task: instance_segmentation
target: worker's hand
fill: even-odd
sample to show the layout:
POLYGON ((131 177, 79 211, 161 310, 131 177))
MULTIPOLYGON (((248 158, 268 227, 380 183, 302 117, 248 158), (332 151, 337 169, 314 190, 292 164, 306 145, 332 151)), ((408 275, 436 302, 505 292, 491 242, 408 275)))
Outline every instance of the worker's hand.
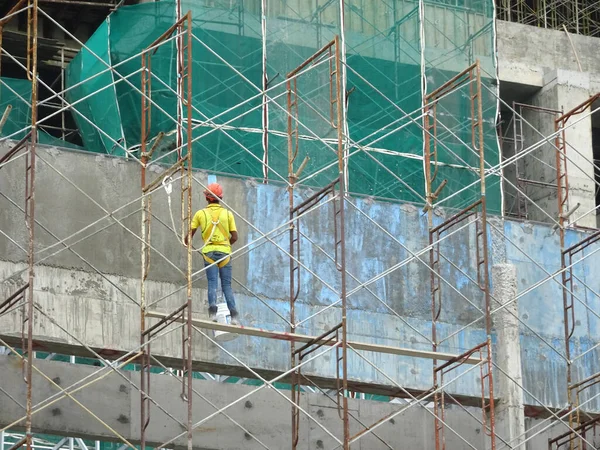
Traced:
MULTIPOLYGON (((187 235, 183 236, 183 245, 187 247, 189 242, 188 241, 188 237, 190 237, 186 234, 187 235)), ((197 230, 198 229, 192 229, 191 234, 192 240, 194 236, 197 230)))

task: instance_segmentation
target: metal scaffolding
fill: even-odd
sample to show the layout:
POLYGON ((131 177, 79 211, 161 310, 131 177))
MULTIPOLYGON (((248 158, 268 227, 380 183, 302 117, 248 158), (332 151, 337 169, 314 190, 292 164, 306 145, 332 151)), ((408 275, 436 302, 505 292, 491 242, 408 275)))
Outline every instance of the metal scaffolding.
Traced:
POLYGON ((581 35, 596 37, 600 36, 600 6, 597 1, 589 0, 502 0, 498 5, 500 19, 549 29, 562 30, 581 35))
MULTIPOLYGON (((588 394, 600 381, 600 373, 578 378, 572 365, 600 345, 576 354, 571 343, 577 321, 575 304, 584 304, 575 286, 576 281, 591 295, 598 295, 578 277, 575 267, 593 253, 589 248, 600 241, 599 231, 567 247, 566 232, 577 227, 570 202, 567 163, 572 164, 565 130, 592 114, 591 106, 598 94, 565 114, 516 102, 511 106, 514 153, 493 166, 486 158, 484 96, 489 94, 479 60, 425 95, 421 107, 404 115, 406 125, 416 126, 424 137, 423 161, 428 245, 414 252, 355 203, 349 189, 349 158, 362 152, 394 177, 394 183, 410 190, 410 185, 365 149, 369 146, 353 141, 348 130, 348 107, 353 89, 347 88, 347 72, 353 70, 346 60, 347 47, 343 31, 276 83, 262 63, 263 83, 256 94, 262 109, 261 145, 265 146, 262 158, 244 149, 262 165, 263 182, 280 182, 287 191, 286 220, 265 232, 240 215, 247 226, 261 236, 232 252, 233 261, 267 243, 276 247, 289 263, 289 308, 285 316, 236 279, 237 283, 281 319, 282 329, 272 330, 207 321, 194 306, 194 284, 207 269, 194 270, 195 249, 192 244, 193 190, 208 188, 193 169, 193 144, 215 130, 232 131, 197 109, 192 91, 193 47, 201 46, 219 58, 218 54, 193 33, 193 16, 177 3, 177 22, 134 58, 141 59, 139 88, 131 78, 118 75, 117 82, 130 85, 141 96, 139 153, 127 149, 131 163, 140 165, 139 211, 141 218, 139 234, 128 229, 115 212, 108 210, 42 157, 36 159, 38 91, 38 16, 59 27, 35 0, 20 0, 0 22, 0 49, 3 26, 20 14, 27 15, 27 60, 21 66, 32 83, 31 120, 24 137, 0 158, 0 170, 22 159, 25 165, 24 206, 1 194, 24 213, 26 227, 27 281, 0 302, 0 317, 19 311, 22 324, 19 340, 0 339, 0 344, 22 361, 27 400, 24 415, 2 428, 2 450, 45 448, 42 439, 34 440, 32 416, 63 398, 72 398, 89 416, 107 428, 124 448, 185 446, 190 450, 202 444, 195 431, 215 417, 224 417, 264 449, 272 448, 226 410, 267 387, 290 404, 290 448, 301 449, 303 417, 328 438, 334 447, 346 450, 371 435, 385 448, 399 448, 400 440, 391 443, 378 433, 379 427, 412 408, 422 408, 434 421, 433 438, 436 450, 452 449, 446 438, 451 433, 466 448, 478 448, 448 423, 453 410, 465 411, 483 429, 485 449, 524 448, 528 441, 558 425, 569 431, 548 440, 548 449, 590 450, 599 419, 585 405, 598 396, 588 394), (560 411, 535 398, 537 405, 548 417, 529 429, 526 436, 502 436, 497 429, 494 378, 501 374, 493 356, 494 316, 508 305, 498 303, 491 286, 490 235, 495 234, 518 248, 489 218, 487 182, 496 176, 514 192, 510 214, 526 220, 530 209, 541 209, 559 232, 561 269, 524 288, 512 302, 547 283, 562 286, 566 351, 553 346, 516 316, 522 326, 565 360, 568 407, 560 411), (140 308, 139 347, 125 351, 103 352, 93 348, 69 330, 59 326, 83 355, 97 359, 103 366, 88 377, 64 388, 36 367, 33 353, 38 345, 35 323, 56 323, 51 313, 35 303, 37 252, 34 230, 40 228, 57 239, 55 246, 71 252, 140 308), (139 298, 131 296, 72 248, 74 244, 55 235, 35 219, 36 164, 44 165, 100 207, 106 216, 129 232, 141 246, 139 298), (127 381, 140 397, 139 435, 131 442, 72 395, 113 373, 127 381), (431 333, 419 331, 372 289, 373 284, 412 262, 425 268, 429 277, 420 281, 430 286, 431 333), (350 298, 362 289, 370 293, 378 305, 420 336, 431 351, 408 345, 392 346, 350 338, 350 298), (350 272, 348 261, 348 218, 352 212, 410 255, 364 281, 350 272), (263 384, 224 406, 215 404, 195 390, 193 381, 204 377, 198 367, 198 340, 209 342, 229 362, 213 365, 214 374, 230 365, 263 384), (289 366, 270 378, 227 348, 211 334, 215 331, 289 343, 289 366), (432 362, 429 387, 416 392, 398 381, 362 352, 432 362), (350 409, 348 400, 358 394, 377 394, 406 400, 399 410, 367 424, 350 409), (181 275, 182 285, 160 299, 148 293, 152 261, 158 256, 181 275), (555 181, 536 181, 524 170, 524 161, 547 143, 553 146, 555 181), (180 396, 186 410, 171 410, 157 400, 151 386, 151 374, 171 376, 181 385, 180 396), (447 290, 477 312, 477 320, 448 331, 442 325, 447 290), (332 292, 336 300, 309 313, 298 308, 303 277, 309 277, 332 292), (338 414, 340 426, 330 430, 301 405, 304 392, 317 392, 329 401, 338 414), (547 113, 555 130, 531 145, 523 143, 524 109, 547 113), (153 245, 152 232, 158 221, 185 251, 185 269, 178 266, 153 245), (176 86, 175 90, 153 72, 152 59, 159 49, 176 45, 176 86), (465 269, 442 249, 459 232, 473 236, 473 246, 466 252, 474 270, 465 269), (152 116, 158 112, 172 119, 175 129, 175 146, 163 154, 157 151, 166 134, 151 135, 152 116), (460 130, 449 128, 443 101, 467 97, 470 115, 460 130), (476 180, 439 201, 442 191, 449 190, 448 179, 439 180, 447 167, 470 170, 476 180), (180 432, 159 443, 149 441, 148 434, 158 412, 180 425, 180 432), (445 351, 450 340, 481 322, 485 339, 459 352, 445 351), (277 179, 275 154, 268 154, 269 136, 284 137, 287 144, 287 178, 277 179), (556 190, 558 214, 553 217, 532 199, 530 185, 556 190), (305 230, 308 219, 324 212, 329 215, 325 234, 329 245, 318 244, 305 230), (167 192, 172 224, 164 224, 152 211, 153 196, 164 187, 167 192), (304 175, 309 158, 301 158, 303 146, 316 143, 327 157, 315 171, 304 175), (59 393, 33 404, 32 377, 42 378, 56 387, 59 393), (373 370, 386 384, 362 382, 350 370, 351 357, 373 370), (445 202, 472 188, 475 192, 464 207, 451 209, 447 218, 437 216, 445 202), (167 358, 150 350, 171 339, 181 329, 180 352, 167 358), (332 352, 332 370, 317 378, 303 369, 332 352), (457 380, 471 380, 478 368, 476 395, 457 395, 452 389, 457 380), (286 131, 269 129, 268 108, 279 109, 286 117, 286 131), (445 275, 449 269, 459 272, 478 293, 470 296, 445 275), (165 111, 159 99, 165 90, 178 98, 175 117, 165 111), (334 269, 328 279, 311 266, 307 250, 334 269), (316 316, 324 322, 321 335, 303 335, 301 328, 316 316), (176 226, 171 207, 172 186, 179 186, 180 229, 176 226), (194 397, 208 402, 215 411, 202 418, 194 414, 194 397), (321 79, 318 108, 304 81, 321 79), (121 369, 132 363, 139 374, 139 384, 123 376, 121 369), (20 426, 26 433, 4 441, 5 433, 20 426), (440 158, 441 148, 453 156, 454 166, 440 158), (310 110, 312 122, 306 124, 299 110, 310 110), (209 130, 199 134, 198 116, 209 130), (503 175, 506 168, 514 169, 514 178, 503 175), (459 142, 461 153, 447 142, 459 142), (287 234, 287 246, 276 239, 287 234)), ((589 9, 585 20, 578 15, 568 27, 593 36, 595 13, 589 9)), ((53 114, 75 110, 66 98, 64 85, 58 93, 43 83, 62 107, 53 114)), ((513 21, 513 7, 524 17, 525 4, 503 4, 500 14, 513 21)), ((103 130, 103 124, 84 119, 108 140, 115 140, 103 130)), ((240 36, 243 26, 241 2, 230 10, 238 14, 240 36)), ((319 45, 324 10, 318 10, 319 45)), ((543 264, 518 249, 542 269, 543 264)), ((241 77, 234 65, 221 61, 241 77)), ((509 380, 533 397, 522 384, 509 380)), ((344 21, 344 4, 342 0, 340 22, 344 21)), ((553 15, 563 11, 556 2, 553 15)), ((112 72, 115 67, 98 58, 112 72)), ((8 48, 1 51, 11 58, 8 48)))
MULTIPOLYGON (((8 152, 0 158, 0 168, 21 153, 25 153, 25 191, 24 220, 28 235, 27 259, 28 263, 27 277, 28 281, 21 289, 0 304, 0 310, 4 312, 20 306, 22 323, 21 334, 21 349, 23 361, 23 379, 26 385, 26 405, 25 436, 11 447, 15 449, 25 446, 29 450, 33 448, 32 418, 33 406, 32 400, 33 366, 34 353, 33 348, 34 294, 35 260, 34 242, 35 220, 35 184, 36 162, 37 110, 32 107, 31 122, 31 128, 27 135, 8 152)), ((38 32, 38 0, 28 0, 27 5, 27 43, 26 76, 32 83, 31 101, 34 106, 37 102, 38 86, 38 60, 37 56, 38 32)), ((25 0, 19 0, 9 12, 9 16, 15 14, 24 4, 25 0)), ((11 17, 2 19, 2 28, 6 22, 11 17)), ((0 26, 0 36, 3 30, 0 26)))

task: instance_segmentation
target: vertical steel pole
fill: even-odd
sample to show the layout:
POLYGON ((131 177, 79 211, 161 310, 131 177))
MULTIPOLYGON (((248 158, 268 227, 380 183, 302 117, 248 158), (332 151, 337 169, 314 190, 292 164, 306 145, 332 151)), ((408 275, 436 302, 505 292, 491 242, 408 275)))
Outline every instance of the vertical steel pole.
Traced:
MULTIPOLYGON (((66 87, 65 72, 65 57, 64 52, 65 54, 64 48, 61 48, 60 52, 61 58, 61 75, 60 73, 61 81, 61 92, 65 92, 66 87)), ((66 109, 62 108, 61 117, 62 139, 66 141, 66 109)), ((0 47, 1 49, 1 44, 0 47)))
POLYGON ((344 154, 344 115, 343 110, 345 102, 344 100, 345 92, 342 92, 342 71, 340 49, 340 40, 338 35, 335 36, 335 44, 336 80, 337 100, 337 126, 338 148, 338 162, 340 187, 339 191, 340 213, 340 254, 341 288, 342 320, 342 373, 343 379, 342 383, 343 395, 343 434, 344 450, 350 450, 350 436, 348 402, 347 393, 348 389, 347 356, 347 320, 346 275, 345 229, 345 216, 346 180, 344 154))
POLYGON ((28 74, 32 82, 31 113, 31 123, 32 127, 30 148, 26 158, 26 202, 25 213, 29 237, 28 254, 28 277, 29 283, 27 301, 27 354, 26 377, 27 389, 26 412, 26 442, 27 450, 32 450, 32 380, 33 356, 33 307, 34 285, 34 234, 35 220, 34 216, 35 204, 35 176, 37 129, 38 71, 37 53, 38 37, 38 0, 32 0, 28 24, 31 40, 28 39, 28 51, 27 60, 32 71, 28 74))
POLYGON ((183 125, 181 119, 183 115, 182 101, 183 97, 183 88, 184 80, 182 79, 183 61, 183 39, 182 32, 184 27, 180 21, 182 17, 181 0, 175 0, 176 16, 176 21, 179 25, 176 30, 178 34, 176 41, 176 69, 178 75, 176 89, 176 116, 178 120, 176 125, 177 137, 177 150, 178 160, 182 158, 183 152, 183 135, 183 125))
POLYGON ((148 359, 148 349, 145 344, 145 333, 146 325, 145 321, 146 313, 145 288, 145 283, 149 261, 148 260, 148 229, 147 227, 149 218, 147 213, 148 201, 144 189, 146 185, 146 167, 148 162, 147 149, 147 145, 149 122, 150 119, 147 114, 148 102, 146 98, 149 94, 149 90, 148 79, 150 75, 148 69, 150 55, 144 52, 142 56, 141 89, 142 87, 141 106, 142 110, 141 119, 141 191, 142 195, 141 202, 141 238, 142 242, 141 255, 140 305, 140 342, 142 352, 140 374, 141 378, 140 383, 140 427, 141 450, 145 450, 146 446, 145 431, 147 427, 149 419, 149 413, 146 412, 146 406, 147 400, 146 395, 148 387, 146 381, 146 377, 145 373, 147 369, 148 359))
MULTIPOLYGON (((192 278, 193 268, 191 239, 192 205, 192 166, 193 162, 192 153, 192 21, 191 12, 187 12, 187 31, 186 35, 187 43, 186 47, 187 49, 185 64, 187 68, 181 68, 185 72, 187 87, 186 99, 187 107, 187 153, 186 157, 187 161, 187 233, 189 245, 187 247, 187 320, 188 344, 187 378, 188 378, 187 392, 188 402, 187 441, 188 450, 193 450, 193 412, 192 408, 193 388, 193 367, 192 363, 193 353, 193 342, 192 335, 193 331, 192 320, 192 278)), ((182 60, 184 59, 183 50, 182 48, 182 60)))
POLYGON ((269 80, 268 81, 267 64, 267 0, 261 0, 261 28, 262 50, 262 126, 263 161, 263 182, 267 184, 269 176, 269 171, 268 167, 269 163, 269 138, 268 134, 269 120, 269 106, 267 92, 269 80))
MULTIPOLYGON (((431 140, 430 131, 434 126, 430 123, 436 121, 435 106, 429 106, 429 97, 424 93, 423 107, 424 113, 424 154, 425 176, 426 204, 428 225, 429 230, 433 229, 433 206, 434 198, 432 190, 431 157, 431 140)), ((430 252, 429 250, 430 261, 431 308, 432 312, 432 351, 437 352, 437 318, 439 314, 436 298, 437 298, 436 287, 438 283, 437 278, 436 271, 439 267, 439 262, 436 257, 436 250, 434 244, 434 235, 430 230, 429 236, 430 252)), ((437 390, 438 385, 437 360, 433 358, 432 363, 433 368, 432 377, 433 388, 436 389, 434 396, 434 424, 435 446, 436 450, 440 450, 442 443, 439 401, 440 403, 440 394, 437 390)))
MULTIPOLYGON (((566 135, 564 128, 563 116, 554 121, 556 135, 555 140, 556 154, 557 186, 557 206, 559 230, 559 239, 561 255, 561 261, 563 288, 563 305, 564 323, 565 345, 565 354, 567 365, 566 381, 567 387, 567 399, 569 411, 569 425, 572 429, 574 425, 574 419, 572 411, 573 407, 573 401, 571 388, 572 380, 572 367, 570 355, 570 340, 568 302, 568 297, 565 284, 565 261, 563 252, 565 247, 565 217, 563 207, 565 201, 563 197, 563 183, 564 177, 561 152, 566 151, 564 147, 566 135)), ((569 442, 569 450, 575 450, 575 444, 573 438, 569 442)))
MULTIPOLYGON (((439 258, 436 253, 439 249, 439 244, 434 244, 434 241, 439 241, 439 234, 429 231, 430 259, 430 272, 431 296, 432 326, 432 351, 437 353, 437 321, 441 311, 441 298, 438 306, 437 298, 438 298, 439 281, 436 274, 439 269, 439 258)), ((441 428, 442 424, 440 420, 440 399, 443 403, 442 397, 443 393, 438 392, 438 374, 437 369, 438 363, 436 359, 432 359, 433 371, 433 389, 435 390, 434 397, 434 428, 435 446, 436 450, 440 450, 441 442, 442 438, 441 434, 442 430, 441 428)), ((428 223, 430 231, 433 226, 432 218, 429 218, 428 223)), ((432 207, 428 208, 431 212, 432 207)))
MULTIPOLYGON (((494 397, 492 367, 492 331, 491 302, 489 278, 489 266, 486 201, 484 140, 483 119, 483 109, 480 61, 478 59, 476 63, 477 103, 478 144, 479 158, 479 166, 481 189, 481 207, 482 239, 483 265, 483 280, 485 300, 486 322, 488 378, 489 388, 489 431, 491 450, 495 450, 495 422, 494 397)), ((485 398, 483 398, 484 405, 483 409, 485 415, 485 398)))
MULTIPOLYGON (((288 147, 288 180, 290 184, 288 188, 289 198, 289 217, 291 221, 294 217, 294 187, 295 181, 293 164, 295 157, 293 138, 294 127, 292 115, 293 107, 293 102, 297 101, 296 92, 292 93, 292 82, 288 79, 286 83, 287 95, 287 110, 288 114, 287 119, 288 147)), ((299 256, 295 254, 295 229, 298 224, 294 222, 290 222, 289 238, 290 252, 290 333, 295 333, 295 316, 296 282, 295 278, 297 271, 297 265, 293 258, 299 256)), ((292 372, 291 399, 293 403, 292 408, 291 420, 292 434, 292 449, 295 450, 297 446, 299 438, 299 411, 295 406, 299 401, 299 389, 296 371, 292 372)), ((297 358, 295 351, 295 344, 293 340, 290 343, 291 367, 295 367, 297 358)), ((296 87, 296 81, 294 77, 294 91, 296 87)))
POLYGON ((483 283, 485 288, 486 330, 489 340, 491 337, 492 328, 491 311, 491 299, 489 289, 488 247, 488 240, 486 227, 487 225, 486 199, 485 170, 484 139, 482 101, 481 71, 479 59, 476 63, 476 78, 477 106, 476 115, 477 131, 476 135, 477 141, 477 147, 479 154, 479 171, 481 187, 481 191, 482 215, 481 219, 483 232, 482 238, 483 246, 482 250, 484 263, 483 265, 483 283))
POLYGON ((563 119, 561 118, 555 121, 555 128, 556 136, 555 140, 556 150, 557 189, 557 194, 559 231, 561 251, 564 249, 564 243, 565 237, 564 226, 566 221, 565 216, 565 207, 568 194, 566 182, 566 168, 564 162, 566 155, 566 133, 564 127, 565 123, 563 119))

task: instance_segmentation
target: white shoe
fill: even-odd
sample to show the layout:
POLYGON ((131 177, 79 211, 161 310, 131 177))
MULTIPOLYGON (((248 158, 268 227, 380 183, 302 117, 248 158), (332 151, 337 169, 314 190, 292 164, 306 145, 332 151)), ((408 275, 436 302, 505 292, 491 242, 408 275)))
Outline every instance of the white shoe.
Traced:
POLYGON ((209 320, 214 321, 212 322, 217 322, 216 313, 214 312, 209 312, 209 320))
POLYGON ((236 317, 232 317, 230 323, 231 325, 235 325, 235 326, 239 325, 239 321, 237 317, 236 315, 236 317))

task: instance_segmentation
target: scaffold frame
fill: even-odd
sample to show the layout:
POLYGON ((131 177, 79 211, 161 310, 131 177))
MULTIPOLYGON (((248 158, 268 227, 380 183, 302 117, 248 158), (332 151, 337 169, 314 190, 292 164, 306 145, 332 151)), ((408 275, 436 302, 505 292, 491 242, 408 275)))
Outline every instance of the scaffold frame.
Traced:
MULTIPOLYGON (((193 283, 203 276, 205 269, 194 271, 192 262, 195 250, 191 244, 192 194, 194 184, 208 188, 196 178, 192 165, 192 145, 201 138, 193 133, 199 128, 192 93, 192 46, 209 46, 192 33, 192 12, 183 13, 179 1, 177 22, 140 54, 141 141, 139 151, 128 154, 133 162, 140 165, 140 232, 136 238, 141 244, 139 302, 132 298, 140 307, 140 346, 124 355, 93 348, 78 340, 79 352, 103 362, 105 366, 78 385, 59 387, 59 394, 36 405, 32 400, 32 377, 47 377, 35 367, 35 349, 43 348, 35 335, 34 321, 53 323, 52 315, 35 304, 35 266, 44 260, 37 257, 35 230, 41 227, 35 216, 36 164, 45 164, 64 179, 68 178, 37 154, 38 106, 38 14, 47 17, 37 0, 20 0, 0 22, 0 49, 3 25, 20 14, 27 15, 27 59, 22 65, 32 85, 32 117, 26 136, 0 157, 0 171, 21 158, 25 166, 24 218, 27 230, 27 282, 0 301, 0 317, 20 310, 22 324, 21 335, 13 341, 0 337, 0 343, 22 361, 27 403, 24 417, 24 434, 10 444, 10 450, 39 448, 35 442, 32 416, 62 398, 73 398, 74 393, 131 363, 139 364, 140 385, 131 384, 140 394, 140 443, 142 450, 149 447, 145 433, 152 422, 150 411, 154 406, 180 423, 183 432, 162 443, 161 448, 182 444, 191 450, 195 447, 194 429, 221 414, 266 448, 250 429, 227 414, 227 409, 263 388, 271 388, 291 405, 290 448, 300 448, 301 416, 307 416, 344 450, 371 433, 387 448, 395 448, 376 433, 379 426, 409 408, 422 407, 433 416, 435 450, 446 450, 446 430, 459 434, 448 425, 446 405, 451 402, 465 409, 467 403, 446 390, 462 373, 448 381, 448 373, 464 365, 480 369, 481 398, 467 405, 482 410, 481 422, 490 449, 505 448, 497 440, 510 445, 496 433, 492 316, 498 311, 492 304, 488 231, 494 227, 488 221, 486 201, 486 177, 500 175, 505 166, 519 162, 540 147, 540 142, 519 150, 511 157, 491 167, 484 158, 482 69, 479 60, 425 96, 415 118, 424 139, 425 208, 427 216, 429 245, 363 282, 349 272, 346 260, 347 213, 356 209, 374 226, 381 226, 353 204, 348 187, 348 159, 370 145, 354 141, 347 129, 348 100, 352 91, 346 88, 347 50, 343 33, 331 40, 278 83, 286 92, 274 95, 276 85, 263 64, 263 83, 255 95, 261 99, 263 159, 264 182, 280 182, 288 189, 288 219, 249 244, 233 252, 233 260, 255 249, 250 245, 267 242, 281 249, 289 261, 289 316, 281 317, 284 331, 214 323, 193 315, 193 283), (432 315, 430 351, 357 341, 349 338, 348 298, 365 288, 381 303, 386 302, 371 292, 369 285, 414 261, 429 267, 432 315), (476 283, 483 296, 482 316, 487 340, 459 354, 438 351, 444 341, 437 328, 443 304, 442 285, 450 283, 442 276, 440 245, 450 235, 474 225, 476 283), (478 166, 469 168, 477 175, 478 199, 444 221, 434 219, 441 191, 448 189, 446 179, 438 183, 439 168, 445 164, 438 160, 438 151, 444 144, 439 132, 444 125, 437 108, 439 100, 467 86, 469 90, 471 142, 462 143, 478 156, 478 166), (173 234, 191 242, 185 246, 186 266, 181 272, 185 303, 166 313, 155 308, 163 299, 148 298, 146 290, 152 252, 159 252, 151 245, 152 195, 166 182, 180 184, 181 229, 173 234), (406 407, 368 424, 358 420, 349 409, 348 398, 374 387, 351 380, 347 363, 352 354, 374 367, 374 363, 359 352, 372 352, 433 361, 431 388, 415 395, 379 368, 372 368, 388 381, 389 397, 408 398, 406 407), (240 369, 263 384, 244 397, 217 408, 208 417, 193 417, 192 399, 199 396, 192 384, 197 371, 193 342, 200 337, 234 360, 240 369), (152 110, 163 110, 153 96, 152 56, 159 47, 175 42, 177 47, 177 115, 171 118, 176 126, 175 164, 162 164, 160 174, 153 179, 150 165, 165 161, 151 159, 165 133, 151 137, 152 110), (209 330, 290 342, 289 367, 271 377, 262 375, 210 336, 209 330), (324 283, 335 284, 316 273, 302 257, 307 243, 335 268, 339 280, 336 301, 308 317, 297 317, 295 306, 299 298, 301 273, 305 273, 324 283), (302 121, 297 111, 300 100, 308 102, 301 90, 303 77, 316 68, 329 71, 326 84, 329 117, 314 116, 328 122, 336 137, 321 136, 302 121), (268 154, 270 132, 267 108, 282 108, 277 99, 285 98, 288 179, 274 180, 268 178, 273 156, 268 154), (316 173, 320 175, 334 169, 336 176, 299 202, 297 194, 315 174, 301 177, 308 160, 298 160, 299 149, 309 138, 335 153, 335 159, 316 173), (181 397, 188 407, 183 422, 152 398, 150 375, 153 368, 172 372, 181 383, 181 397), (301 406, 301 396, 308 386, 324 394, 338 410, 342 434, 325 428, 301 406), (303 233, 302 224, 309 214, 324 208, 332 208, 333 256, 303 233), (153 342, 181 329, 181 356, 170 359, 181 366, 176 369, 150 350, 153 342), (321 335, 311 336, 296 332, 308 320, 334 308, 341 313, 341 321, 329 324, 321 335), (335 375, 326 380, 313 378, 302 371, 309 363, 330 352, 335 355, 335 375), (289 246, 276 244, 273 237, 289 235, 289 246), (274 386, 280 381, 289 381, 292 387, 287 391, 274 386), (350 421, 358 423, 359 431, 351 432, 350 421), (356 281, 358 286, 349 289, 349 279, 356 281), (433 401, 433 411, 424 404, 433 401)), ((584 259, 574 260, 574 256, 600 240, 598 232, 565 249, 565 232, 577 226, 569 221, 568 144, 565 131, 576 122, 571 117, 592 114, 591 105, 600 93, 555 120, 554 133, 544 137, 543 142, 553 141, 556 154, 558 213, 556 220, 561 246, 561 271, 547 275, 540 283, 552 280, 562 285, 567 369, 568 410, 552 417, 569 428, 569 432, 548 441, 548 449, 586 450, 590 431, 597 428, 598 419, 584 410, 579 394, 599 382, 598 373, 576 382, 571 372, 572 355, 569 345, 575 321, 575 296, 573 267, 584 259)), ((516 193, 529 201, 525 184, 535 180, 518 180, 516 193)), ((64 97, 64 86, 60 92, 52 91, 66 110, 72 107, 64 97)), ((138 445, 111 429, 125 448, 138 445)), ((55 238, 62 251, 72 246, 63 239, 55 238)), ((526 105, 514 103, 520 119, 526 105)), ((86 412, 102 423, 89 407, 86 412)), ((407 184, 397 175, 394 183, 407 184)), ((513 448, 522 448, 529 437, 513 448)), ((105 211, 107 217, 112 217, 114 211, 105 211)), ((480 299, 466 299, 474 304, 480 299)))

